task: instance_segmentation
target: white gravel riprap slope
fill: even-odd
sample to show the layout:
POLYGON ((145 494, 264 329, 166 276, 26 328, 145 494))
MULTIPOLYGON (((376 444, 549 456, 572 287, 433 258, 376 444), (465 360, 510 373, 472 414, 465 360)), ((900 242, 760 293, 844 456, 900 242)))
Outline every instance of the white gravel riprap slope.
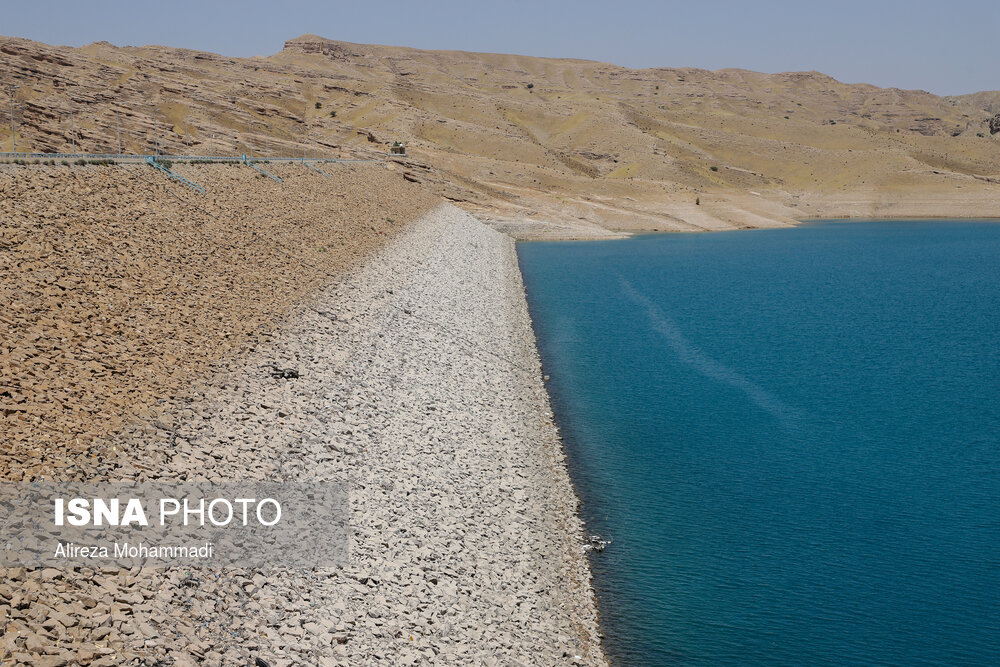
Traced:
MULTIPOLYGON (((351 553, 348 565, 317 570, 86 570, 72 577, 72 596, 52 588, 69 606, 84 593, 93 598, 102 619, 95 664, 248 664, 259 658, 271 665, 605 665, 577 505, 543 382, 513 240, 444 203, 413 224, 357 270, 296 311, 279 332, 170 405, 165 418, 120 436, 107 477, 117 479, 302 481, 348 479, 351 485, 351 553), (272 377, 273 367, 296 370, 299 378, 272 377)), ((74 609, 49 603, 71 615, 74 609)))
MULTIPOLYGON (((357 390, 358 422, 367 426, 352 468, 356 539, 352 563, 384 570, 377 575, 393 603, 380 610, 403 624, 403 640, 413 637, 427 659, 438 649, 452 661, 541 664, 600 663, 596 617, 573 494, 544 387, 513 242, 453 206, 442 205, 426 218, 388 255, 404 254, 409 271, 381 271, 388 297, 386 307, 375 317, 343 374, 357 390)), ((391 645, 390 651, 406 654, 406 643, 391 645)))

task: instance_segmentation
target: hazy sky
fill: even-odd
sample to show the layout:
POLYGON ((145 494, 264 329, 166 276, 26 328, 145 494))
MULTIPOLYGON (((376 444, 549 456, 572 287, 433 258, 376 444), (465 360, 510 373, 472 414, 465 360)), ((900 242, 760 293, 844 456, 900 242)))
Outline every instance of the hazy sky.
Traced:
POLYGON ((78 46, 103 39, 118 45, 160 44, 206 50, 233 56, 268 55, 281 50, 284 40, 309 32, 344 41, 601 60, 632 67, 693 66, 714 69, 732 66, 762 71, 819 70, 843 81, 928 90, 941 95, 1000 89, 995 44, 1000 34, 1000 3, 989 0, 954 0, 947 2, 866 0, 812 1, 615 0, 562 2, 509 0, 483 3, 472 0, 355 0, 345 3, 317 0, 291 0, 224 2, 180 0, 87 0, 9 2, 0 11, 0 33, 52 43, 78 46))

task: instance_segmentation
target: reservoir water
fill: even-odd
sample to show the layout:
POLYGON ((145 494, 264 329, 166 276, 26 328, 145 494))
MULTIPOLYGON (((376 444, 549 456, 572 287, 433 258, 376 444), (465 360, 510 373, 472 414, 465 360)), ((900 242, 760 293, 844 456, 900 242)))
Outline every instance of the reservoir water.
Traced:
POLYGON ((609 657, 618 665, 1000 664, 1000 223, 928 221, 846 223, 829 220, 792 229, 639 236, 617 242, 523 242, 518 249, 538 342, 588 530, 613 538, 613 544, 591 559, 609 657))

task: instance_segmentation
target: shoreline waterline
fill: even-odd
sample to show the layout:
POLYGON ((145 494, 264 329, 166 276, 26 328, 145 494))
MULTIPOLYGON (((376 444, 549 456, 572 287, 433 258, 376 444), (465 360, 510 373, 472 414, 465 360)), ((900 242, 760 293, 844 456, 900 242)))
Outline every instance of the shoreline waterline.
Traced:
POLYGON ((607 235, 603 236, 592 234, 574 234, 573 232, 541 234, 536 232, 518 233, 503 225, 490 225, 514 237, 517 243, 597 242, 610 241, 623 241, 637 237, 656 235, 678 236, 788 230, 815 223, 862 223, 895 222, 899 223, 916 222, 992 223, 1000 222, 1000 216, 971 215, 964 217, 944 217, 929 214, 925 215, 875 216, 812 216, 796 218, 793 224, 788 224, 769 226, 754 226, 727 228, 679 229, 624 229, 606 228, 607 235))

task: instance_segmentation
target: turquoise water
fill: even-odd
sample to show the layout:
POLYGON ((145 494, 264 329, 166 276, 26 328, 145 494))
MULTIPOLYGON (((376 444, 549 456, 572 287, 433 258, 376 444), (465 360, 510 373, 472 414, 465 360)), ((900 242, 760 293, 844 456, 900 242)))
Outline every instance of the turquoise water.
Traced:
POLYGON ((1000 664, 1000 223, 917 221, 913 222, 813 223, 794 229, 683 235, 648 235, 622 241, 519 243, 518 250, 545 370, 589 530, 613 537, 613 545, 591 558, 609 655, 619 665, 1000 664))

